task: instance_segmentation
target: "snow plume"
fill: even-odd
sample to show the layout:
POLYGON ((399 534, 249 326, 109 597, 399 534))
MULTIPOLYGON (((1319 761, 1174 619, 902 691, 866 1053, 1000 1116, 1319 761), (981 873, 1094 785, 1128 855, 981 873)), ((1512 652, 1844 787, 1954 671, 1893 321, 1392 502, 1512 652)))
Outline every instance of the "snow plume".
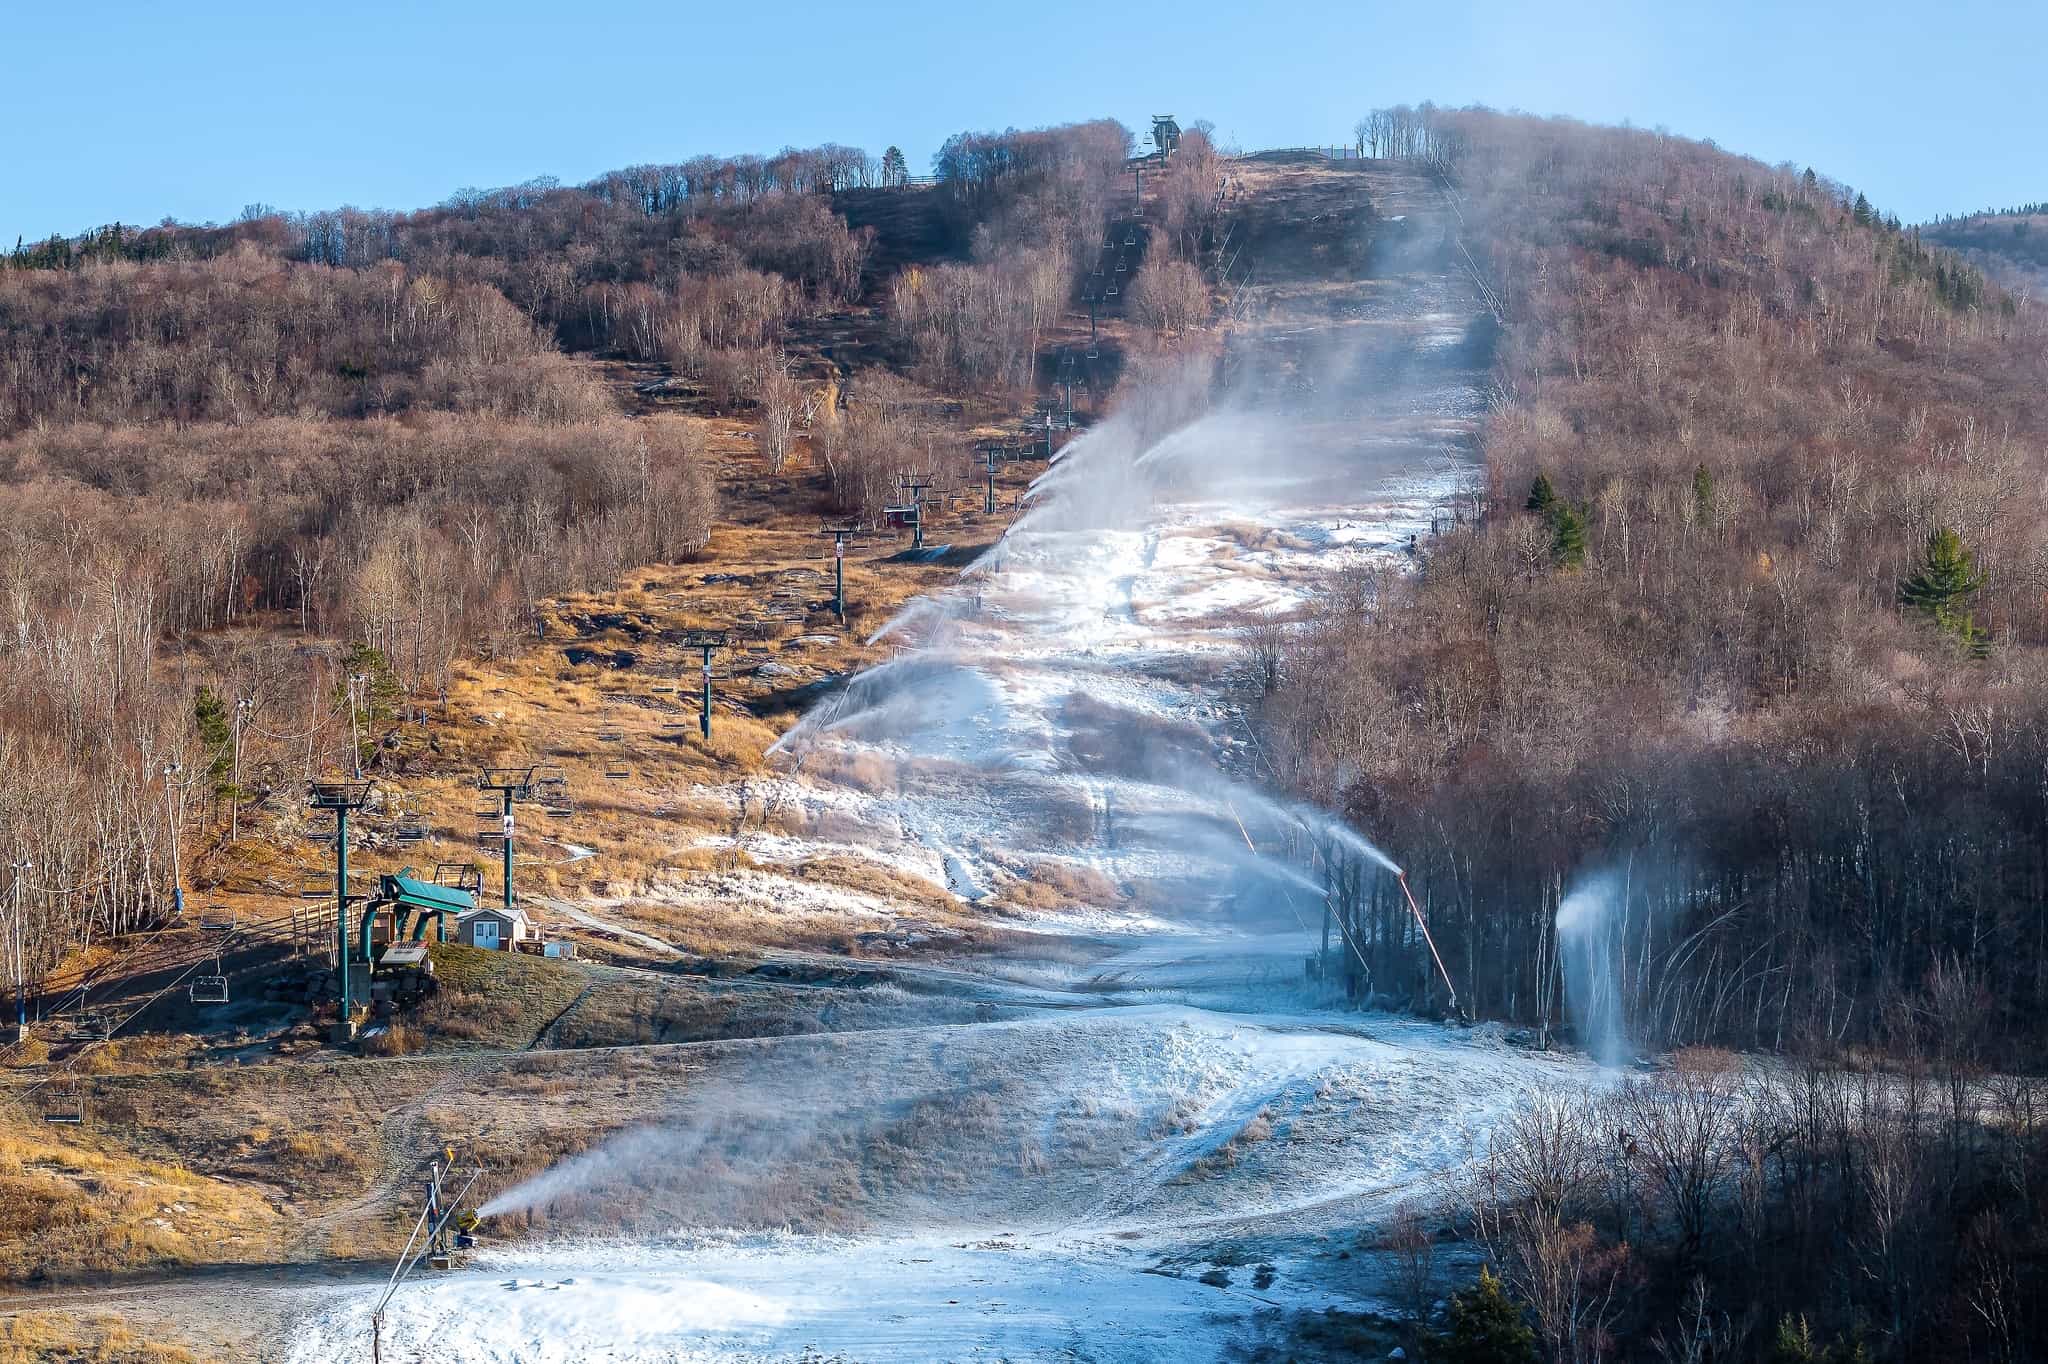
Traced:
POLYGON ((485 1202, 478 1210, 483 1217, 534 1213, 568 1226, 600 1231, 636 1225, 650 1218, 666 1223, 777 1224, 783 1210, 768 1205, 781 1176, 818 1140, 830 1104, 821 1086, 779 1066, 773 1074, 747 1073, 689 1090, 687 1109, 623 1130, 485 1202))
POLYGON ((673 1134, 661 1126, 634 1128, 562 1162, 487 1201, 478 1211, 484 1217, 545 1210, 565 1197, 607 1181, 619 1171, 667 1157, 674 1144, 673 1134))
POLYGON ((1560 902, 1555 917, 1560 958, 1563 968, 1565 1002, 1581 1042, 1591 1056, 1603 1066, 1614 1067, 1627 1062, 1631 1053, 1625 1034, 1621 996, 1620 964, 1627 882, 1622 873, 1610 868, 1578 876, 1560 902))

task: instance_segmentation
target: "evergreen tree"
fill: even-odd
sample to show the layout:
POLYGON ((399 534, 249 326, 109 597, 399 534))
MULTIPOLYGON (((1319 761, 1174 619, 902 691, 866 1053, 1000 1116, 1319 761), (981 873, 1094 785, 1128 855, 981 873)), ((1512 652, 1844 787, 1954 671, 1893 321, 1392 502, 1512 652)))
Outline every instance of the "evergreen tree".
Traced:
POLYGON ((1858 224, 1866 227, 1871 225, 1873 220, 1873 209, 1865 195, 1859 192, 1854 201, 1852 210, 1855 220, 1858 224))
POLYGON ((897 146, 891 145, 886 149, 881 161, 881 182, 884 187, 894 188, 904 186, 908 180, 907 164, 903 153, 897 146))
POLYGON ((1868 1356, 1863 1344, 1838 1341, 1832 1345, 1823 1345, 1815 1339, 1810 1324, 1804 1315, 1796 1317, 1789 1315, 1781 1319, 1767 1358, 1768 1364, 1867 1364, 1868 1356))
POLYGON ((1585 560, 1587 523, 1584 514, 1566 502, 1560 501, 1554 504, 1550 516, 1553 532, 1552 553, 1554 562, 1561 568, 1579 568, 1585 560))
POLYGON ((1542 513, 1547 513, 1557 500, 1553 485, 1545 474, 1539 473, 1534 480, 1524 510, 1542 513))
POLYGON ((207 770, 217 794, 225 794, 231 782, 233 735, 225 702, 210 686, 202 684, 195 690, 193 708, 195 727, 208 755, 207 770))
POLYGON ((1453 1295, 1445 1332, 1428 1334, 1424 1340, 1424 1357, 1432 1364, 1538 1364, 1535 1334, 1490 1268, 1483 1266, 1478 1283, 1453 1295))
POLYGON ((1989 638, 1964 607, 1985 582, 1971 554, 1954 531, 1942 526, 1929 535, 1920 566, 1899 583, 1898 598, 1902 606, 1927 618, 1971 655, 1980 658, 1989 652, 1989 638))
POLYGON ((1712 474, 1702 461, 1696 469, 1691 483, 1697 522, 1704 527, 1711 521, 1715 486, 1712 474))

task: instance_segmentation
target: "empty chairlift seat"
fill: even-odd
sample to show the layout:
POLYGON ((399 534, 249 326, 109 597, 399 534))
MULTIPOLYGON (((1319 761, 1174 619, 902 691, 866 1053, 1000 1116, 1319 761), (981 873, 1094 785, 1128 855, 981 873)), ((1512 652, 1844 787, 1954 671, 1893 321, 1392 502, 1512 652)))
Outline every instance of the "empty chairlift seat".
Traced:
POLYGON ((41 1115, 45 1122, 67 1125, 78 1125, 84 1122, 86 1115, 86 1096, 75 1081, 47 1086, 41 1097, 41 1115))
POLYGON ((196 976, 191 982, 188 991, 190 1002, 197 1004, 224 1004, 229 1002, 228 981, 224 974, 196 976))
POLYGON ((474 893, 481 887, 481 870, 473 864, 455 863, 437 864, 432 884, 446 888, 466 891, 474 893))
POLYGON ((111 1038, 114 1028, 114 1021, 111 1015, 98 1010, 86 1010, 74 1015, 70 1021, 70 1031, 73 1041, 103 1041, 111 1038))
POLYGON ((211 932, 230 932, 237 926, 238 918, 237 912, 232 907, 218 903, 205 906, 202 910, 197 924, 201 930, 211 932))

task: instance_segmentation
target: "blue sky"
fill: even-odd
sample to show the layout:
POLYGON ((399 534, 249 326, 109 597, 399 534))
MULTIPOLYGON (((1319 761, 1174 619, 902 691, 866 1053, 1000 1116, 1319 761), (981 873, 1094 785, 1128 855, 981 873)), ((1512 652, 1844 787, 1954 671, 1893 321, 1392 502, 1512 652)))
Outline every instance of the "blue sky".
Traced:
POLYGON ((0 29, 0 124, 8 134, 0 191, 0 244, 107 223, 227 220, 252 201, 290 208, 427 206, 462 185, 497 186, 548 173, 573 182, 624 164, 837 141, 879 150, 895 142, 920 172, 947 133, 1112 115, 1139 129, 1156 110, 1213 120, 1226 141, 1249 148, 1340 140, 1369 107, 1430 99, 1666 127, 1771 161, 1813 164, 1906 219, 2048 196, 2048 115, 2034 90, 2048 42, 2048 5, 1964 0, 1941 7, 1896 2, 1515 5, 1484 0, 1283 5, 1266 9, 1196 0, 1162 8, 1041 1, 995 8, 962 3, 715 4, 618 0, 599 5, 364 0, 325 8, 211 0, 175 5, 107 0, 79 9, 17 0, 0 29))

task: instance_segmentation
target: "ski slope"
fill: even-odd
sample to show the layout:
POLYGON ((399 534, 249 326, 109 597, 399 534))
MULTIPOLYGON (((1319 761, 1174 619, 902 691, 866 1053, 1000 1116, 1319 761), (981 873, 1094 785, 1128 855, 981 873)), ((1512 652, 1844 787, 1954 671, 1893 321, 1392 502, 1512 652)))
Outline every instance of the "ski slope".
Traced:
MULTIPOLYGON (((1033 961, 904 965, 921 989, 971 977, 961 994, 1043 1011, 1019 1019, 873 1034, 836 1049, 766 1042, 739 1067, 702 1079, 698 1104, 663 1114, 499 1200, 504 1209, 546 1215, 552 1240, 493 1248, 467 1269, 406 1286, 385 1323, 386 1358, 441 1361, 1195 1360, 1284 1343, 1300 1312, 1390 1309, 1372 1233, 1398 1204, 1436 1207, 1497 1118, 1533 1090, 1598 1082, 1584 1062, 1515 1050, 1488 1033, 1336 1008, 1304 976, 1321 909, 1301 870, 1260 855, 1297 816, 1268 801, 1231 686, 1246 628, 1309 608, 1333 570, 1401 564, 1472 483, 1481 380, 1460 345, 1472 312, 1448 277, 1426 274, 1355 284, 1352 305, 1318 305, 1272 343, 1318 356, 1314 396, 1227 401, 1165 428, 1113 417, 1062 451, 1004 541, 948 590, 912 604, 881 633, 899 652, 806 717, 779 746, 777 771, 738 788, 697 790, 736 812, 800 806, 829 841, 747 829, 703 845, 745 852, 752 866, 675 892, 888 921, 895 906, 798 877, 796 865, 824 850, 925 879, 968 905, 993 905, 1017 884, 1052 880, 1100 889, 1053 910, 1004 909, 1010 925, 1116 940, 1121 950, 1080 968, 1033 961), (577 1210, 597 1206, 632 1226, 578 1227, 577 1210)), ((371 1295, 353 1288, 307 1312, 287 1353, 304 1364, 346 1357, 367 1335, 371 1295)))

